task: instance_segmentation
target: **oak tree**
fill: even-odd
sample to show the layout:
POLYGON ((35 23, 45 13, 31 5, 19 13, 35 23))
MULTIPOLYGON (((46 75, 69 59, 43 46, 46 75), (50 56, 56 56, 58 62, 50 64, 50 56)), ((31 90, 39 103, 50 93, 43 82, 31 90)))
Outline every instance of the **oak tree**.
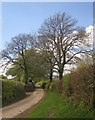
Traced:
POLYGON ((40 38, 40 43, 43 43, 43 50, 45 50, 52 54, 52 58, 57 62, 54 62, 55 66, 57 66, 56 68, 59 74, 59 79, 61 80, 63 76, 64 69, 66 64, 70 64, 78 59, 78 57, 77 55, 82 53, 85 52, 84 47, 88 45, 87 40, 87 35, 85 29, 80 27, 77 27, 77 21, 70 16, 64 12, 65 13, 61 13, 55 14, 56 15, 49 17, 51 18, 46 19, 42 25, 39 30, 39 36, 42 36, 42 41, 40 38))
POLYGON ((8 65, 10 63, 14 65, 18 65, 18 68, 23 70, 24 74, 25 84, 27 84, 28 78, 28 71, 27 64, 26 51, 30 48, 34 47, 34 44, 35 42, 33 38, 30 34, 20 34, 17 36, 12 38, 11 42, 7 45, 7 46, 2 52, 2 58, 7 60, 8 65))

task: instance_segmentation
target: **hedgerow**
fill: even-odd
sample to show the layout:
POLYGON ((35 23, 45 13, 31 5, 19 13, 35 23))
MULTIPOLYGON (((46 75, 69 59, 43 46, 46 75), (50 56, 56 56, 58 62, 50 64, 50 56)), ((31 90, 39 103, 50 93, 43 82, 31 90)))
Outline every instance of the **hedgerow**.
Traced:
POLYGON ((26 96, 24 88, 24 84, 23 84, 19 82, 17 82, 13 80, 2 80, 2 105, 4 106, 11 103, 23 98, 26 96))

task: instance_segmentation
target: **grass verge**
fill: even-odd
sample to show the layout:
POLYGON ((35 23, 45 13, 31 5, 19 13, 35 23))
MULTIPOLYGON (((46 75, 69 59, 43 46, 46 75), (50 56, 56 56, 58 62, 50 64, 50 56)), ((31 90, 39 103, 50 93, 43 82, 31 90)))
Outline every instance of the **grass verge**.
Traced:
POLYGON ((79 106, 75 108, 73 104, 69 103, 68 103, 66 99, 60 95, 54 92, 49 91, 45 93, 47 94, 46 95, 44 101, 43 101, 29 113, 26 116, 26 118, 93 118, 93 112, 95 111, 92 111, 86 108, 84 108, 81 106, 79 106))

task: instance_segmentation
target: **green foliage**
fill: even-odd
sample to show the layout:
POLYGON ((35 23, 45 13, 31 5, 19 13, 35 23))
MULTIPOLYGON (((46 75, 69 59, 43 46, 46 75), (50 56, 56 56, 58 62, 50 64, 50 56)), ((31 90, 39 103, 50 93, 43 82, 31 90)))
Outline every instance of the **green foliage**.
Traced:
POLYGON ((42 102, 34 108, 34 110, 27 115, 26 118, 81 118, 79 119, 84 118, 92 118, 93 116, 93 111, 89 111, 87 108, 82 108, 84 107, 79 106, 75 108, 73 104, 69 103, 68 102, 66 98, 61 96, 61 95, 53 91, 48 91, 47 90, 46 95, 42 102))
POLYGON ((42 80, 38 82, 37 82, 35 86, 39 87, 43 87, 41 88, 45 89, 49 81, 42 80))
POLYGON ((3 75, 0 75, 0 79, 7 79, 7 77, 3 75))
POLYGON ((24 97, 25 97, 24 84, 17 82, 16 82, 12 80, 11 81, 7 80, 2 80, 2 102, 3 106, 11 103, 24 97))
POLYGON ((50 83, 49 90, 51 90, 52 91, 54 87, 54 83, 50 83))
POLYGON ((28 55, 28 61, 27 59, 28 63, 27 61, 28 72, 28 76, 32 78, 33 80, 37 80, 46 79, 48 78, 48 72, 49 74, 48 69, 48 65, 45 60, 43 56, 44 56, 44 53, 39 53, 35 51, 37 50, 31 49, 33 50, 28 50, 26 56, 27 57, 28 55))
POLYGON ((42 80, 38 82, 34 85, 37 87, 41 87, 42 85, 42 84, 46 81, 42 80))
POLYGON ((79 66, 78 68, 74 70, 69 74, 64 75, 63 80, 61 81, 56 81, 54 85, 55 91, 56 91, 63 94, 64 95, 69 98, 69 100, 73 102, 75 105, 76 106, 81 105, 85 106, 83 105, 90 107, 92 107, 93 103, 93 65, 82 65, 84 66, 79 66))
POLYGON ((47 90, 53 90, 54 84, 55 83, 48 81, 50 80, 42 80, 38 82, 34 85, 37 87, 41 87, 47 90))
POLYGON ((69 74, 65 74, 63 78, 62 89, 62 95, 63 93, 66 97, 69 93, 68 94, 69 90, 68 92, 70 80, 70 74, 68 73, 69 74))
POLYGON ((26 92, 33 92, 35 87, 34 84, 30 83, 26 84, 24 87, 26 92))
POLYGON ((47 82, 45 86, 45 89, 49 90, 50 86, 50 82, 47 82))
POLYGON ((63 81, 61 80, 57 80, 56 82, 55 80, 54 86, 54 90, 59 93, 62 93, 63 91, 63 81))
POLYGON ((65 74, 63 77, 63 87, 67 86, 69 82, 70 76, 70 74, 65 74))
MULTIPOLYGON (((43 59, 44 53, 39 53, 34 49, 30 49, 28 50, 27 50, 25 54, 25 58, 26 62, 27 70, 28 82, 30 78, 35 81, 43 79, 48 79, 49 67, 48 62, 47 64, 44 58, 43 59)), ((20 65, 14 64, 16 65, 12 65, 14 66, 8 70, 6 74, 9 75, 16 76, 15 79, 16 80, 20 81, 25 82, 24 75, 25 74, 23 69, 18 66, 20 65)), ((21 58, 19 56, 17 59, 18 63, 22 64, 23 67, 23 63, 21 58)))
POLYGON ((76 104, 78 104, 82 103, 88 106, 92 106, 93 102, 92 104, 93 100, 93 66, 91 65, 87 65, 82 67, 77 68, 77 69, 76 71, 72 71, 72 73, 70 75, 70 83, 68 89, 68 90, 70 94, 69 94, 71 97, 72 101, 75 101, 76 104))
POLYGON ((16 77, 14 79, 17 81, 25 82, 24 79, 24 73, 23 69, 19 68, 19 65, 13 65, 12 67, 7 70, 6 75, 11 75, 16 77))

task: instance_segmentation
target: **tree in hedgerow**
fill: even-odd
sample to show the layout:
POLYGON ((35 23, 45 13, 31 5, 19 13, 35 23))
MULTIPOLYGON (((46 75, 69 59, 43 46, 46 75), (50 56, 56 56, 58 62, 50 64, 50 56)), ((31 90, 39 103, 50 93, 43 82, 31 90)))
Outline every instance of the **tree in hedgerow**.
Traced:
POLYGON ((22 70, 24 74, 25 84, 27 84, 28 78, 28 73, 27 62, 27 58, 25 57, 26 55, 26 51, 29 49, 33 48, 35 44, 35 40, 34 40, 33 36, 32 36, 29 34, 20 34, 17 36, 12 38, 11 42, 9 43, 8 44, 6 48, 2 51, 2 58, 6 60, 7 61, 6 64, 12 63, 10 64, 17 65, 18 67, 18 69, 22 69, 22 70))
POLYGON ((41 50, 46 51, 51 55, 51 58, 53 69, 56 69, 58 71, 59 75, 59 79, 61 80, 63 76, 64 69, 66 64, 71 64, 77 60, 78 58, 77 54, 81 54, 85 52, 85 46, 89 45, 88 44, 87 39, 88 35, 86 33, 85 29, 82 27, 77 27, 77 21, 70 16, 64 12, 64 13, 61 14, 61 13, 56 14, 45 20, 41 27, 40 26, 39 32, 39 36, 40 40, 39 41, 41 46, 41 50))

